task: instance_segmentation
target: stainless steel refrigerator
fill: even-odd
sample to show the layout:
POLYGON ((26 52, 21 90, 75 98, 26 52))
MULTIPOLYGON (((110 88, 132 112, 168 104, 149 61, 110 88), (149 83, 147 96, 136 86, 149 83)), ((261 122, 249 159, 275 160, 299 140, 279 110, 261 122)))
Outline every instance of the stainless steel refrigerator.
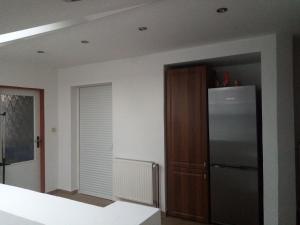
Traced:
POLYGON ((260 207, 261 205, 259 192, 260 188, 259 175, 260 142, 258 133, 259 121, 257 110, 257 105, 256 90, 255 86, 241 86, 239 87, 230 87, 209 89, 208 93, 209 103, 209 138, 210 160, 210 183, 211 205, 211 222, 216 224, 237 225, 260 225, 260 207))

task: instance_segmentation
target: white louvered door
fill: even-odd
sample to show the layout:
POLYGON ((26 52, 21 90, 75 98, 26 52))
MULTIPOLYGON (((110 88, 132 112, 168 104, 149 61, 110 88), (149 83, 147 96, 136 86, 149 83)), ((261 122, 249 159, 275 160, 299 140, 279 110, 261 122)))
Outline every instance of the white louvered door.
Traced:
POLYGON ((109 85, 103 85, 88 87, 81 87, 79 93, 79 126, 80 124, 79 133, 80 146, 79 157, 79 192, 81 193, 108 199, 112 199, 112 87, 110 83, 109 85))

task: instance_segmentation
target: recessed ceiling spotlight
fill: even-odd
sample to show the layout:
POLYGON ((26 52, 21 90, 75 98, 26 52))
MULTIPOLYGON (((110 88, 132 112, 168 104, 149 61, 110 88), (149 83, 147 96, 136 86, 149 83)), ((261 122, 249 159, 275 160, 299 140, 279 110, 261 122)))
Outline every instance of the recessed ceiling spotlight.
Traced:
POLYGON ((215 11, 218 13, 225 13, 229 10, 227 9, 229 8, 223 7, 219 8, 215 11))
POLYGON ((87 40, 82 40, 81 43, 84 44, 88 44, 91 43, 87 40))
POLYGON ((69 2, 67 3, 82 1, 80 0, 63 0, 65 2, 69 2))
POLYGON ((38 50, 37 53, 38 53, 42 54, 46 52, 42 50, 38 50))
POLYGON ((140 26, 142 27, 138 27, 139 32, 140 31, 144 31, 148 30, 148 27, 144 26, 140 26))

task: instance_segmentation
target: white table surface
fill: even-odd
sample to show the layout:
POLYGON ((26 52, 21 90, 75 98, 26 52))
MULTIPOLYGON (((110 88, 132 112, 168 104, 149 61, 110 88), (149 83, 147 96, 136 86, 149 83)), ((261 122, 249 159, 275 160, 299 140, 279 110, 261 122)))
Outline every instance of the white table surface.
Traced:
MULTIPOLYGON (((21 188, 0 184, 0 211, 2 211, 2 217, 6 213, 44 225, 160 225, 160 211, 156 208, 118 201, 108 206, 103 208, 51 195, 39 193, 21 188)), ((8 225, 1 221, 0 220, 0 225, 8 225)))
POLYGON ((4 212, 0 210, 0 224, 7 225, 41 225, 43 224, 39 223, 20 217, 4 212))

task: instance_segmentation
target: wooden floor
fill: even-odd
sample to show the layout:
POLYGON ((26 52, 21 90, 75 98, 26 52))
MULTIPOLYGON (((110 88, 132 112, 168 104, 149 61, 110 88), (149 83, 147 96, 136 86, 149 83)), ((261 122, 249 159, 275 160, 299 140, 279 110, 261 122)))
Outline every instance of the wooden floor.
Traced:
MULTIPOLYGON (((102 207, 104 207, 112 203, 112 201, 87 195, 82 194, 78 193, 72 193, 64 191, 58 190, 50 193, 48 194, 50 194, 61 197, 74 200, 77 201, 102 207)), ((162 216, 162 225, 206 225, 204 224, 203 224, 187 221, 175 218, 170 217, 162 216)))

